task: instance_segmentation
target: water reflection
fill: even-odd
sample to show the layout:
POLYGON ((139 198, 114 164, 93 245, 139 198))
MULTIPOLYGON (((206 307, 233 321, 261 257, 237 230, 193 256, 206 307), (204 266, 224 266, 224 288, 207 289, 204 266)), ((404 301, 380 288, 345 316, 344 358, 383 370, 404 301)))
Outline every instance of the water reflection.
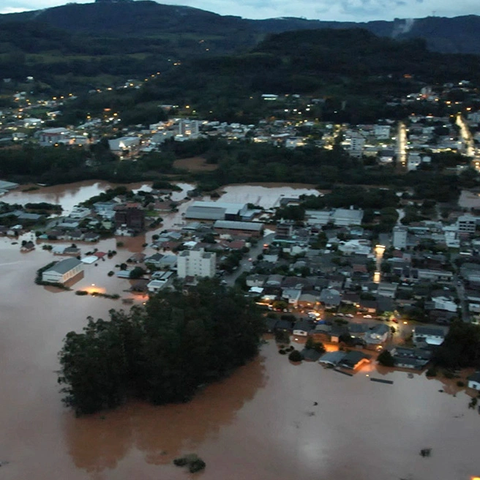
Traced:
POLYGON ((187 404, 171 405, 156 407, 140 402, 131 402, 127 405, 114 411, 76 419, 69 413, 64 420, 69 453, 76 466, 92 474, 97 474, 107 469, 115 469, 118 463, 133 448, 139 449, 147 463, 156 465, 169 464, 185 450, 194 451, 208 438, 215 439, 222 428, 232 423, 240 409, 254 398, 258 390, 265 386, 265 370, 262 356, 241 368, 232 377, 208 387, 187 404))

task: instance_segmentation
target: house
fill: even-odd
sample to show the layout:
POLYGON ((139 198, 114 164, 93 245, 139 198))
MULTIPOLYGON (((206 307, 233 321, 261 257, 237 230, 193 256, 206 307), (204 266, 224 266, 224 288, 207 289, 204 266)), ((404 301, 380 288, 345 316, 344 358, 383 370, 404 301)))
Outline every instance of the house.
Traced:
POLYGON ((395 298, 396 293, 398 285, 396 284, 383 282, 378 285, 377 295, 389 298, 395 298))
POLYGON ((294 327, 293 328, 293 335, 296 336, 302 336, 306 337, 312 329, 312 326, 310 322, 306 320, 302 320, 300 321, 295 323, 294 327))
POLYGON ((275 325, 274 330, 275 333, 284 332, 292 332, 292 324, 290 321, 286 320, 278 320, 275 325))
POLYGON ((358 351, 349 351, 343 358, 338 365, 344 368, 354 370, 360 367, 365 364, 370 363, 371 356, 358 351))
POLYGON ((20 252, 29 252, 34 250, 35 249, 35 245, 32 241, 28 241, 24 243, 23 243, 20 250, 22 251, 20 252))
POLYGON ((301 295, 302 291, 299 289, 290 288, 286 288, 282 290, 282 298, 288 301, 289 304, 296 306, 301 295))
POLYGON ((324 365, 327 366, 331 366, 335 367, 336 366, 343 360, 346 355, 346 353, 342 351, 336 351, 332 352, 328 352, 323 355, 319 360, 319 363, 324 365))
POLYGON ((374 345, 378 345, 384 343, 388 338, 390 334, 390 328, 388 325, 381 323, 372 328, 365 336, 365 340, 367 344, 374 345))
POLYGON ((157 262, 158 267, 156 268, 165 269, 175 269, 177 264, 177 256, 172 254, 167 254, 169 255, 164 255, 162 259, 161 258, 159 262, 157 262))
MULTIPOLYGON (((164 256, 165 255, 158 253, 156 253, 148 257, 144 256, 142 261, 144 261, 146 265, 151 265, 156 268, 160 268, 160 262, 164 256)), ((138 260, 134 262, 138 264, 138 260)))
POLYGON ((95 232, 86 232, 83 237, 84 241, 89 242, 95 242, 99 240, 100 240, 100 234, 99 234, 95 232))
POLYGON ((480 372, 477 372, 471 375, 467 378, 468 382, 468 388, 471 388, 476 390, 480 390, 480 372))
POLYGON ((42 273, 42 282, 65 284, 69 280, 75 277, 80 275, 83 271, 83 266, 82 262, 75 258, 70 258, 58 262, 54 265, 43 272, 42 273))
POLYGON ((162 289, 166 286, 167 282, 157 279, 153 279, 155 280, 151 280, 147 285, 147 288, 150 293, 156 293, 162 289))
POLYGON ((246 277, 246 285, 249 287, 263 287, 268 276, 259 274, 253 274, 255 275, 250 275, 246 277))
POLYGON ((147 256, 143 253, 139 252, 135 253, 126 261, 133 263, 143 263, 146 257, 147 256))
POLYGON ((442 344, 446 336, 446 332, 443 328, 435 326, 429 326, 425 325, 423 326, 416 326, 413 331, 413 340, 416 345, 418 344, 425 343, 431 346, 438 346, 442 344))
POLYGON ((316 351, 315 349, 311 348, 309 349, 305 348, 299 353, 301 353, 303 360, 316 362, 317 361, 318 361, 322 354, 321 353, 316 351))
POLYGON ((405 368, 421 370, 429 361, 431 357, 432 352, 428 350, 417 348, 411 348, 396 346, 390 352, 395 362, 395 366, 399 368, 405 368))
POLYGON ((340 305, 341 301, 341 296, 339 291, 332 288, 327 288, 329 289, 324 289, 321 291, 320 298, 319 297, 320 302, 324 304, 326 308, 333 307, 337 307, 340 305))

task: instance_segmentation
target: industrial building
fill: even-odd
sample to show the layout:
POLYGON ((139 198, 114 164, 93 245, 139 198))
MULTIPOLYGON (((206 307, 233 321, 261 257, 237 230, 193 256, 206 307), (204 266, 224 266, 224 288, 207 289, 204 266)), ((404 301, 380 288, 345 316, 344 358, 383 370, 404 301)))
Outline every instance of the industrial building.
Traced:
POLYGON ((197 201, 188 207, 185 213, 185 218, 199 220, 212 220, 210 221, 223 220, 240 221, 247 215, 248 207, 246 204, 242 204, 218 202, 209 202, 197 201))

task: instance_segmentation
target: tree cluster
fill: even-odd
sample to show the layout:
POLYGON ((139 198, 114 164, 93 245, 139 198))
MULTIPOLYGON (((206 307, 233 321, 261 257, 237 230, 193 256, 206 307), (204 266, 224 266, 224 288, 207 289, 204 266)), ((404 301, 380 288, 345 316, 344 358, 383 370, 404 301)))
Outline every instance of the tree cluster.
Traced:
POLYGON ((222 286, 215 280, 203 280, 187 294, 179 291, 158 294, 147 302, 145 308, 135 307, 129 312, 110 310, 110 320, 90 318, 82 333, 71 332, 66 335, 63 347, 59 354, 61 368, 58 381, 62 386, 65 404, 73 408, 77 415, 92 413, 104 409, 117 407, 129 398, 139 398, 157 404, 189 401, 199 386, 222 378, 257 355, 261 335, 264 330, 263 322, 254 305, 239 292, 222 286))

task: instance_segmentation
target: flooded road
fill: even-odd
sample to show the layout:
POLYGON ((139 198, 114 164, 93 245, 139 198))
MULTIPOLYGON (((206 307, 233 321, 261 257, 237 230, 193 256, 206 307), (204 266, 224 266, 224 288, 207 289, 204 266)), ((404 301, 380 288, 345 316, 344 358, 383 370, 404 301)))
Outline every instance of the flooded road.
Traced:
MULTIPOLYGON (((33 283, 36 270, 53 260, 52 254, 39 249, 25 255, 8 239, 0 238, 0 461, 11 462, 1 468, 1 480, 91 480, 176 480, 199 477, 203 480, 328 480, 354 478, 358 480, 465 480, 480 473, 480 461, 477 455, 480 414, 466 407, 471 397, 451 383, 446 394, 442 381, 415 374, 411 379, 407 372, 378 371, 371 364, 351 378, 311 363, 293 365, 280 354, 272 340, 263 346, 259 357, 224 381, 205 388, 189 404, 154 407, 135 401, 115 411, 77 419, 62 404, 55 373, 58 368, 57 352, 67 331, 82 329, 88 316, 106 318, 110 308, 123 308, 119 300, 76 296, 74 291, 52 292, 33 283), (172 465, 173 458, 194 451, 207 462, 207 470, 194 476, 172 465), (370 377, 385 378, 395 381, 393 385, 370 382, 370 377), (421 448, 432 448, 432 458, 422 458, 419 454, 421 448)), ((145 237, 126 240, 117 256, 94 265, 85 265, 85 277, 73 286, 73 290, 88 288, 93 284, 107 292, 125 296, 130 282, 106 274, 141 248, 145 237)), ((109 239, 94 245, 101 251, 115 249, 115 239, 109 239)))

